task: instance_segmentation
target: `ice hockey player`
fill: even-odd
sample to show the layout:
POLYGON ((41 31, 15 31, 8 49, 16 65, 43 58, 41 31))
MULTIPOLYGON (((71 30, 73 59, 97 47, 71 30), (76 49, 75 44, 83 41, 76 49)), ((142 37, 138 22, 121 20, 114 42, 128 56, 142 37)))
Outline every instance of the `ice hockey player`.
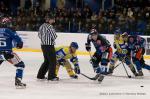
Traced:
POLYGON ((108 71, 108 66, 107 66, 112 56, 112 50, 110 42, 103 36, 99 34, 98 33, 96 29, 91 29, 91 31, 87 38, 87 43, 85 43, 86 49, 89 53, 91 50, 91 42, 92 42, 96 50, 96 51, 93 56, 92 56, 90 61, 91 61, 94 71, 97 73, 95 77, 94 76, 95 81, 97 78, 100 83, 104 78, 103 74, 107 73, 108 71))
POLYGON ((137 35, 133 36, 129 36, 128 39, 128 49, 131 53, 133 63, 136 65, 136 68, 139 74, 139 76, 143 76, 142 68, 146 69, 150 71, 150 66, 146 64, 145 63, 143 55, 144 55, 145 51, 145 46, 146 42, 145 39, 139 36, 135 36, 137 35))
MULTIPOLYGON (((136 47, 138 49, 137 53, 143 52, 142 53, 140 61, 142 65, 142 68, 149 70, 150 70, 150 65, 145 64, 144 56, 145 52, 145 49, 146 41, 143 37, 136 35, 137 44, 136 47)), ((139 53, 139 55, 140 55, 140 54, 139 53)))
POLYGON ((56 49, 56 58, 57 62, 56 71, 56 75, 58 75, 58 73, 60 66, 64 66, 66 69, 68 73, 71 78, 77 79, 79 77, 75 74, 80 74, 80 70, 77 56, 76 51, 78 48, 78 44, 75 42, 71 42, 70 46, 63 46, 54 48, 56 49), (71 62, 74 64, 74 70, 72 67, 70 63, 71 62), (70 59, 70 62, 69 61, 70 59))
POLYGON ((23 42, 21 38, 19 37, 15 31, 10 29, 12 27, 10 27, 12 23, 12 21, 7 17, 3 17, 2 19, 1 17, 0 26, 0 64, 2 64, 2 62, 7 61, 12 64, 17 68, 16 71, 15 84, 16 88, 25 88, 26 86, 27 85, 21 82, 21 81, 23 77, 23 71, 25 66, 24 62, 20 59, 18 55, 12 51, 12 48, 15 47, 19 49, 21 49, 23 46, 23 42))
POLYGON ((127 44, 128 36, 126 32, 122 34, 120 29, 118 28, 117 28, 114 33, 114 47, 116 50, 113 55, 112 60, 111 58, 109 69, 109 73, 112 74, 114 69, 114 67, 117 61, 119 60, 123 63, 126 63, 127 67, 128 65, 130 69, 135 76, 138 76, 138 74, 137 74, 133 64, 132 64, 130 59, 131 59, 130 55, 127 49, 127 44))

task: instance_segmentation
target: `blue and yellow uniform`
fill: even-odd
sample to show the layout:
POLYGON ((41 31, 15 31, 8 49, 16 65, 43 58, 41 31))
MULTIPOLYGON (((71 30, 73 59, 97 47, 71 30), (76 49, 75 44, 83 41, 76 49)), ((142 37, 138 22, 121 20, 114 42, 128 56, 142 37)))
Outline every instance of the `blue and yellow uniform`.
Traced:
POLYGON ((75 73, 74 69, 72 69, 72 67, 70 63, 71 62, 73 63, 75 68, 77 68, 75 67, 79 68, 78 60, 76 52, 72 53, 70 47, 71 46, 59 46, 61 47, 57 47, 55 48, 56 52, 56 58, 57 62, 56 71, 56 75, 58 75, 58 73, 60 66, 61 65, 65 67, 70 77, 75 77, 76 76, 75 73), (70 62, 69 61, 70 59, 70 62))
POLYGON ((110 62, 110 73, 112 73, 114 69, 114 66, 118 60, 119 60, 126 63, 126 66, 127 64, 135 76, 137 76, 137 74, 133 64, 132 64, 130 60, 130 56, 127 49, 128 45, 127 47, 127 38, 129 38, 124 36, 126 35, 122 34, 116 34, 114 37, 114 47, 116 50, 114 53, 112 58, 110 62))
POLYGON ((139 36, 129 36, 128 39, 129 37, 128 42, 128 50, 130 50, 132 58, 132 60, 135 65, 138 72, 140 76, 143 76, 142 68, 149 70, 150 70, 150 66, 146 64, 145 63, 143 56, 145 53, 145 41, 146 43, 145 39, 139 36))

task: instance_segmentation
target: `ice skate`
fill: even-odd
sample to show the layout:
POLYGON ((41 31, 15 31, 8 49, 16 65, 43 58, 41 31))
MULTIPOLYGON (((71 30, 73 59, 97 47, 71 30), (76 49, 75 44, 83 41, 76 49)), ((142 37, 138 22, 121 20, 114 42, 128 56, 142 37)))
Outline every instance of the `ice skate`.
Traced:
POLYGON ((99 74, 98 81, 100 83, 103 81, 104 77, 103 75, 99 74))
POLYGON ((70 77, 73 79, 78 79, 78 76, 76 75, 71 75, 70 77))
POLYGON ((26 88, 26 84, 25 84, 21 82, 21 78, 15 78, 15 85, 17 89, 22 89, 26 88))

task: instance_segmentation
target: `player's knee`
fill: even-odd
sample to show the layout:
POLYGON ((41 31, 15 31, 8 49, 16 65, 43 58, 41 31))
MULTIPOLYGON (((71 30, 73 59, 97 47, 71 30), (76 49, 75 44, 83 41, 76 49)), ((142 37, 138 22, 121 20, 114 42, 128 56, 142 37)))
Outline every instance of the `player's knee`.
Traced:
POLYGON ((97 68, 96 67, 94 71, 96 72, 94 73, 101 73, 101 69, 102 68, 98 67, 97 68))
POLYGON ((25 68, 25 65, 23 61, 19 62, 19 63, 15 65, 16 67, 25 68))
POLYGON ((132 64, 128 61, 126 61, 126 64, 128 65, 132 64))
POLYGON ((93 56, 90 61, 90 62, 94 68, 98 66, 97 59, 97 58, 93 56))
POLYGON ((142 64, 141 66, 140 61, 136 60, 138 61, 134 61, 134 65, 135 64, 137 68, 142 67, 142 64))
POLYGON ((6 60, 14 58, 14 55, 11 53, 4 53, 4 56, 6 60))
POLYGON ((96 63, 97 62, 97 58, 93 56, 91 59, 91 61, 92 63, 96 63))
POLYGON ((127 58, 125 58, 125 63, 128 65, 132 64, 131 63, 131 61, 127 58))
POLYGON ((107 66, 109 61, 108 59, 102 59, 101 61, 101 65, 107 66))
POLYGON ((110 61, 110 65, 114 65, 115 63, 115 59, 112 58, 110 61))
POLYGON ((140 62, 138 61, 134 61, 134 64, 139 65, 140 65, 140 62))
POLYGON ((96 63, 98 62, 92 61, 92 64, 93 68, 97 68, 99 65, 96 63))
POLYGON ((72 69, 67 69, 67 71, 69 75, 73 75, 74 73, 72 69))

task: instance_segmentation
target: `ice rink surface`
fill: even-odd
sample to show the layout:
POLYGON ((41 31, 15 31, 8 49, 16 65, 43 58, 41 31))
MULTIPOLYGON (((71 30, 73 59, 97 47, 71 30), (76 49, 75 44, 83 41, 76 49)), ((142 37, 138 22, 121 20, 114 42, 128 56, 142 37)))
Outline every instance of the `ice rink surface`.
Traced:
MULTIPOLYGON (((92 81, 86 78, 81 75, 79 75, 79 79, 77 80, 69 78, 66 72, 65 68, 61 67, 59 73, 59 75, 60 81, 56 82, 38 81, 36 78, 37 72, 40 67, 41 63, 43 62, 43 58, 42 53, 30 52, 17 52, 18 54, 25 63, 26 65, 23 82, 27 83, 27 88, 25 89, 16 89, 14 85, 14 81, 15 73, 16 68, 14 67, 10 64, 6 62, 3 63, 0 67, 0 99, 134 99, 132 98, 141 99, 149 99, 150 97, 150 74, 147 70, 143 70, 145 77, 142 79, 125 78, 113 77, 105 77, 104 81, 100 84, 96 81, 92 81)), ((89 56, 79 56, 79 59, 81 72, 91 77, 95 76, 95 75, 92 68, 90 63, 89 62, 89 56)), ((119 75, 126 76, 125 72, 122 65, 119 66, 119 67, 115 69, 114 74, 115 75, 119 75)), ((146 63, 150 64, 150 60, 146 60, 146 63)), ((129 74, 131 74, 132 76, 132 74, 128 68, 129 74)))

